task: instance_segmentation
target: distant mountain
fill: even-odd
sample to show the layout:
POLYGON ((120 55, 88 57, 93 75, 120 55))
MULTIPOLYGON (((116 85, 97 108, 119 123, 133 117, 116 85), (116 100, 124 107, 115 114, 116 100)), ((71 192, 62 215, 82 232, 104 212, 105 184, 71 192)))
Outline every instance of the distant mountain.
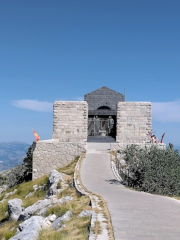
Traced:
POLYGON ((22 164, 23 160, 26 155, 26 153, 30 144, 29 144, 22 142, 0 142, 0 171, 1 171, 12 168, 17 165, 20 164, 22 164))

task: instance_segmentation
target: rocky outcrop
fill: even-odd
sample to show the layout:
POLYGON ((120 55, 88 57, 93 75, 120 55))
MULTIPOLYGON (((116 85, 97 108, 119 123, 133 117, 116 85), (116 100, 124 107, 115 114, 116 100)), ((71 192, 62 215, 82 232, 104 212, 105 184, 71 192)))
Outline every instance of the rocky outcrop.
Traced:
POLYGON ((54 214, 52 214, 47 217, 50 222, 54 222, 56 220, 57 216, 54 214))
POLYGON ((44 221, 45 223, 45 218, 41 216, 34 216, 29 219, 25 221, 20 224, 19 225, 17 230, 17 234, 11 238, 9 239, 12 240, 36 240, 38 238, 39 232, 43 227, 44 221))
POLYGON ((34 185, 33 188, 34 191, 29 193, 24 197, 27 198, 33 195, 37 190, 41 190, 45 189, 45 185, 40 186, 36 185, 34 185))
POLYGON ((72 216, 72 211, 69 211, 67 212, 62 216, 56 219, 53 223, 51 227, 51 229, 57 229, 61 228, 64 222, 69 221, 69 220, 72 216))
POLYGON ((88 217, 92 215, 92 211, 86 210, 82 211, 78 216, 79 217, 88 217))
POLYGON ((16 199, 9 200, 8 203, 8 210, 9 218, 13 220, 18 220, 19 217, 23 209, 22 206, 22 200, 20 199, 14 198, 16 199))
MULTIPOLYGON (((28 207, 24 209, 22 206, 23 203, 21 199, 13 199, 8 201, 8 213, 10 219, 15 220, 24 221, 20 223, 17 229, 17 234, 9 240, 36 240, 38 237, 40 229, 49 229, 47 228, 56 229, 59 231, 64 227, 65 227, 64 222, 68 221, 72 217, 72 212, 70 211, 67 212, 62 216, 57 217, 54 213, 45 218, 45 214, 48 208, 52 207, 57 204, 63 204, 74 199, 70 196, 66 196, 59 199, 57 195, 61 189, 61 191, 67 186, 64 180, 64 174, 60 173, 54 169, 50 174, 48 182, 49 191, 44 200, 40 200, 28 207), (58 185, 59 181, 61 183, 58 185)), ((42 186, 34 185, 33 188, 34 191, 27 195, 26 198, 33 195, 38 190, 44 189, 44 185, 42 186)), ((7 197, 15 193, 15 191, 8 193, 7 197)))
POLYGON ((52 199, 43 199, 45 200, 40 200, 34 204, 26 208, 20 215, 18 219, 19 221, 23 221, 29 218, 35 213, 51 205, 52 201, 52 199))
POLYGON ((22 212, 21 213, 18 219, 19 221, 23 221, 29 218, 33 215, 35 214, 38 215, 43 215, 45 214, 47 209, 52 206, 56 204, 62 204, 69 201, 73 199, 72 197, 68 196, 64 197, 60 199, 56 198, 56 196, 53 197, 48 199, 40 200, 34 204, 28 207, 22 212))
POLYGON ((51 196, 56 194, 58 189, 58 185, 59 181, 63 181, 63 174, 58 172, 59 171, 53 170, 50 173, 50 174, 48 182, 49 190, 46 196, 47 197, 51 196))

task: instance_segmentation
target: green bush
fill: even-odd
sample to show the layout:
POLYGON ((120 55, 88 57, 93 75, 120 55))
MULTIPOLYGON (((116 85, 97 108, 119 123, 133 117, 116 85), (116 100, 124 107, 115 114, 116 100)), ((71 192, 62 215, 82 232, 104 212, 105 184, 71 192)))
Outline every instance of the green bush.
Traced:
POLYGON ((160 149, 154 145, 149 148, 146 147, 142 148, 136 145, 130 145, 125 148, 121 153, 125 154, 124 155, 124 160, 126 161, 129 174, 125 174, 121 173, 121 175, 126 185, 146 192, 164 195, 173 195, 180 196, 180 157, 177 150, 174 150, 171 143, 168 148, 164 149, 160 149))

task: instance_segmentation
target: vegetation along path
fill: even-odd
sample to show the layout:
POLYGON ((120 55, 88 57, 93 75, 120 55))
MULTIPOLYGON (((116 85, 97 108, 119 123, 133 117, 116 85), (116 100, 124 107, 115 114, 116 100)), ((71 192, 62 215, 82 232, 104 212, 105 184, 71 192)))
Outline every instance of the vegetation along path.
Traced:
POLYGON ((84 186, 90 191, 102 196, 107 203, 110 213, 114 232, 115 240, 180 240, 180 201, 166 197, 131 190, 126 188, 113 178, 115 178, 111 170, 110 163, 110 155, 109 151, 110 147, 110 143, 95 143, 89 142, 86 156, 82 164, 81 171, 81 179, 84 186))

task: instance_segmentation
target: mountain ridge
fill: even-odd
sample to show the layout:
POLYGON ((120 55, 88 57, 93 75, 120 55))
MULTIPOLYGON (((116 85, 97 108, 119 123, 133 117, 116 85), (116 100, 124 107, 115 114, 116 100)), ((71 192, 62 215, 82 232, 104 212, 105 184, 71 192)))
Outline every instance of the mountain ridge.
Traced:
POLYGON ((0 171, 6 170, 11 168, 15 167, 15 166, 23 163, 23 160, 26 155, 26 153, 30 144, 24 142, 16 141, 12 141, 8 142, 0 142, 0 171))

